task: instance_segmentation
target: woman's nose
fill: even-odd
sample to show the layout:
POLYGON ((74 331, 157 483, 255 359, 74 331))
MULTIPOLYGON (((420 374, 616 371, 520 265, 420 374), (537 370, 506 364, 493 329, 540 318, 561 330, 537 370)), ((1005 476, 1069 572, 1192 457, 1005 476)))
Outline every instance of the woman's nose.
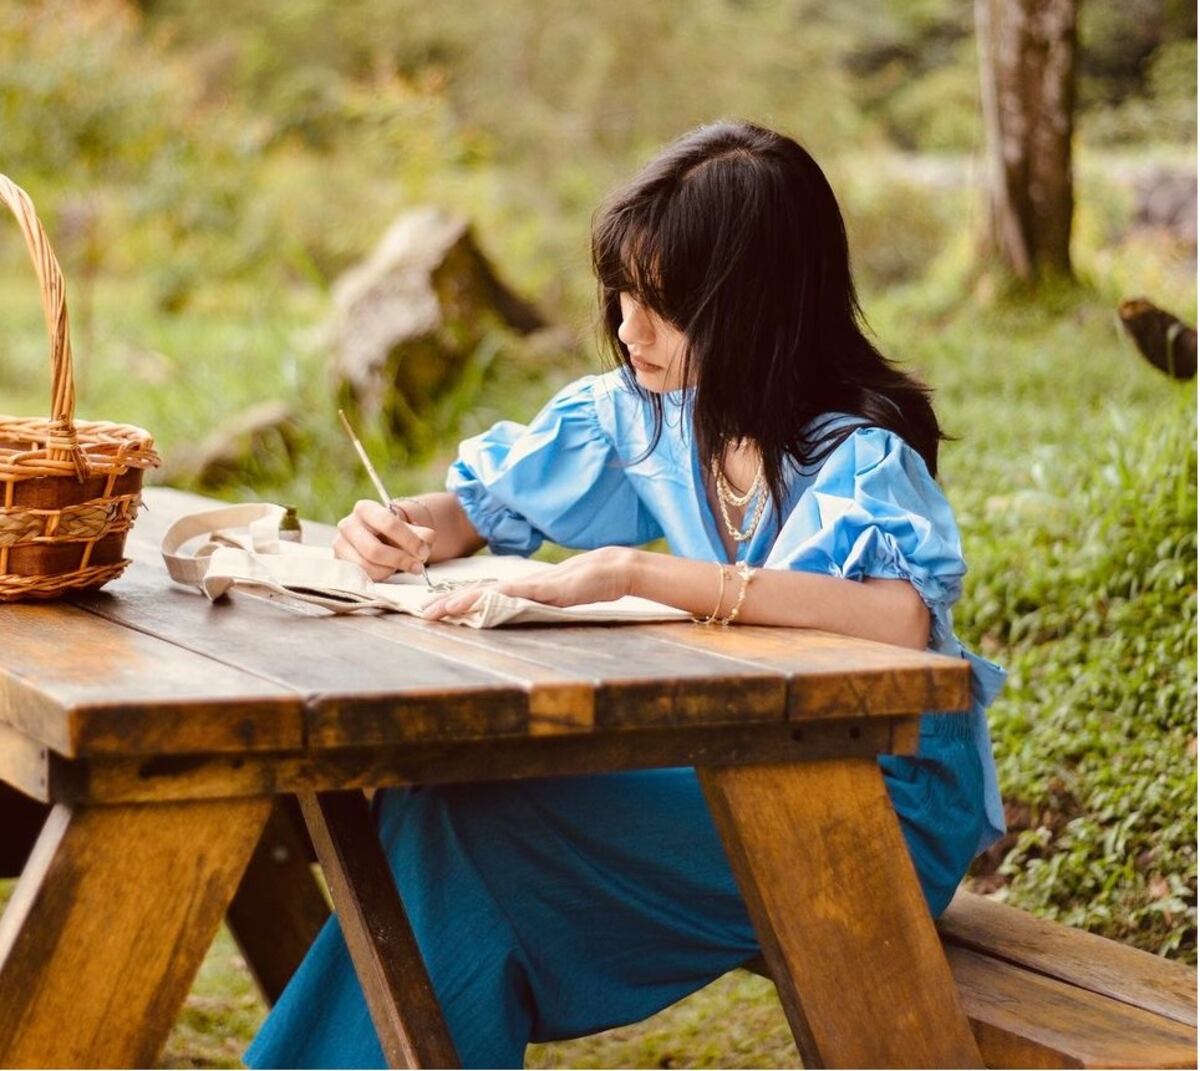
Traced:
POLYGON ((635 307, 623 312, 622 320, 618 328, 618 337, 626 346, 633 345, 648 346, 652 344, 654 339, 654 334, 648 318, 639 308, 635 307))

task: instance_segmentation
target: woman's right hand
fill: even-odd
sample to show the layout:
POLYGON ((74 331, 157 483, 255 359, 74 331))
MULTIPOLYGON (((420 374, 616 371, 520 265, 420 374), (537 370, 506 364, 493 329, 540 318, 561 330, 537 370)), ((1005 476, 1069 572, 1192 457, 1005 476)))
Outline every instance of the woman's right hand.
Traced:
POLYGON ((394 513, 377 501, 366 499, 357 501, 352 512, 337 523, 338 533, 332 545, 335 557, 353 562, 361 566, 373 581, 385 580, 396 572, 421 573, 422 562, 428 561, 436 534, 435 530, 406 521, 407 514, 401 505, 393 503, 394 513))

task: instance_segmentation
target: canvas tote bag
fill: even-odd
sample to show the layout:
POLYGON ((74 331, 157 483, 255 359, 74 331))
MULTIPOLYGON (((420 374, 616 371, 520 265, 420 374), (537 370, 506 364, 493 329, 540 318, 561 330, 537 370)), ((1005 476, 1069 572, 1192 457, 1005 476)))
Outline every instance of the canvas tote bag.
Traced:
MULTIPOLYGON (((159 546, 171 579, 198 589, 214 602, 235 588, 282 594, 339 613, 373 609, 419 615, 422 607, 443 593, 429 590, 422 577, 400 574, 375 583, 358 564, 334 557, 332 548, 288 541, 278 537, 285 507, 267 501, 223 506, 182 515, 166 531, 159 546), (185 545, 202 536, 205 541, 196 548, 185 550, 185 545)), ((478 629, 513 623, 605 623, 688 620, 688 612, 631 595, 607 602, 555 607, 488 589, 470 610, 441 620, 478 629)), ((434 583, 518 579, 554 567, 518 556, 484 554, 435 563, 427 568, 434 583)))

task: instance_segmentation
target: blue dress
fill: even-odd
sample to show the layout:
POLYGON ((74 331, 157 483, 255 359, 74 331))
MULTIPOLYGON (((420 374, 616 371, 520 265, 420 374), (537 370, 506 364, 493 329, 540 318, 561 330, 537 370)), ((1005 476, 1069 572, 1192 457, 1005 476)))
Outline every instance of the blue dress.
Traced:
MULTIPOLYGON (((371 804, 380 836, 464 1067, 521 1067, 527 1042, 575 1037, 644 1019, 758 954, 757 941, 692 767, 382 790, 371 804)), ((756 566, 810 571, 848 578, 904 578, 913 584, 931 611, 930 649, 970 661, 972 704, 969 716, 924 712, 917 755, 878 758, 930 911, 941 914, 972 859, 1005 831, 985 712, 1006 676, 1001 668, 965 649, 953 634, 951 614, 966 569, 950 506, 918 453, 889 430, 861 425, 813 472, 790 467, 784 523, 776 536, 772 505, 737 556, 756 566)), ((652 430, 650 409, 617 372, 583 377, 560 389, 528 426, 505 420, 463 443, 446 481, 493 552, 529 555, 546 539, 575 548, 641 544, 663 536, 675 556, 726 561, 689 429, 691 390, 668 395, 664 433, 652 455, 630 465, 646 449, 652 430)), ((383 1056, 336 920, 330 918, 245 1055, 247 1067, 384 1067, 383 1056)))

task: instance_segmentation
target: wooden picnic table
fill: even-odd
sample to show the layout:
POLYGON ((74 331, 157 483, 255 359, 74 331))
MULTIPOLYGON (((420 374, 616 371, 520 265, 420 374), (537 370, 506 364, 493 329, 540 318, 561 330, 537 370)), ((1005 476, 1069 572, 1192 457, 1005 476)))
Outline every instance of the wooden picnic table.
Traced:
MULTIPOLYGON (((714 630, 687 623, 476 630, 375 611, 335 616, 285 596, 236 593, 217 604, 168 580, 158 539, 177 515, 215 502, 166 488, 147 488, 144 511, 127 539, 128 570, 101 590, 50 603, 0 604, 0 780, 52 806, 0 922, 0 1067, 149 1066, 155 1061, 222 918, 229 910, 247 949, 261 935, 277 935, 252 970, 265 978, 299 910, 290 882, 247 889, 248 864, 286 799, 298 797, 385 1051, 393 1065, 452 1065, 456 1058, 372 826, 364 788, 686 765, 696 766, 806 1066, 981 1066, 978 1051, 882 780, 877 754, 915 752, 921 710, 966 710, 969 670, 961 660, 807 630, 742 626, 714 630)), ((305 521, 305 540, 329 544, 335 529, 305 521)))

